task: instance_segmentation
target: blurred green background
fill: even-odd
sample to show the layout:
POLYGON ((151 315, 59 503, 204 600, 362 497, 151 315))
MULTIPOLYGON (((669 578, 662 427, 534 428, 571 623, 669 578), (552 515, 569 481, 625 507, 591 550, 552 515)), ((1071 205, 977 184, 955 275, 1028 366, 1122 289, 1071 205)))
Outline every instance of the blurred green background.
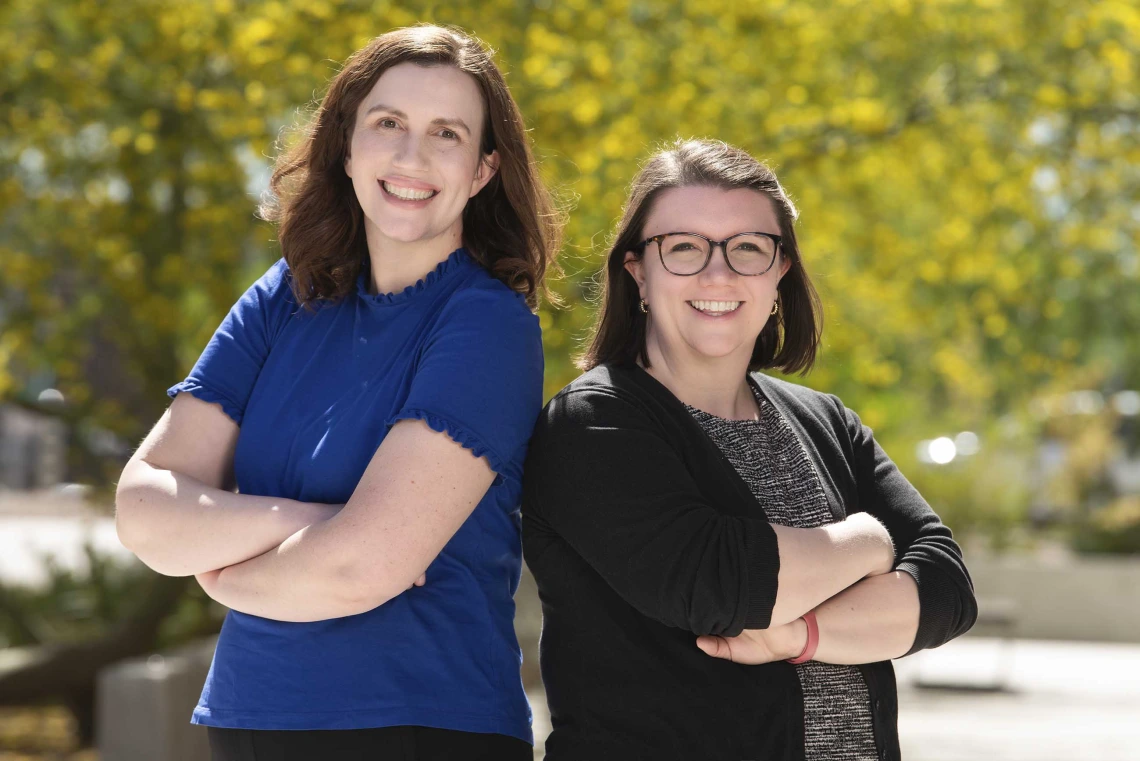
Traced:
MULTIPOLYGON (((723 138, 770 162, 800 209, 800 248, 825 304, 824 350, 805 383, 836 394, 859 413, 907 475, 962 538, 998 549, 1052 542, 1083 551, 1140 552, 1140 486, 1131 489, 1140 452, 1140 87, 1140 5, 1116 0, 852 0, 645 2, 626 0, 480 0, 468 3, 303 1, 6 0, 0 17, 0 401, 63 421, 68 430, 67 479, 89 486, 104 510, 125 456, 166 407, 165 388, 183 377, 235 298, 279 256, 272 226, 254 217, 279 139, 289 139, 344 58, 380 32, 422 21, 460 25, 492 45, 527 121, 542 171, 570 214, 562 277, 552 282, 569 306, 542 309, 549 396, 576 376, 572 361, 592 323, 595 278, 631 178, 652 149, 678 135, 723 138)), ((203 628, 205 604, 187 587, 162 635, 175 641, 203 628)), ((87 618, 114 621, 116 590, 131 587, 108 570, 101 592, 87 592, 87 618)), ((0 629, 11 645, 36 642, 25 604, 0 608, 0 629)), ((44 602, 36 615, 59 637, 76 616, 44 602)))

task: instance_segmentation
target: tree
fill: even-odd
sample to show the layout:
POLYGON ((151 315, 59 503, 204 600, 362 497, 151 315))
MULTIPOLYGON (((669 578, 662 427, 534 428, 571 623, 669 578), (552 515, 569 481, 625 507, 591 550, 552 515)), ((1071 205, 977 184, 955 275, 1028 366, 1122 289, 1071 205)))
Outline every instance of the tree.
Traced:
POLYGON ((771 159, 800 205, 804 254, 825 295, 828 317, 824 359, 810 381, 858 402, 870 424, 891 429, 936 417, 982 420, 1078 367, 1100 362, 1109 383, 1136 384, 1138 300, 1125 298, 1137 280, 1136 44, 1140 21, 1132 3, 1007 2, 863 3, 520 3, 497 0, 451 8, 425 3, 194 2, 157 8, 142 2, 42 4, 18 0, 3 10, 2 236, 6 311, 0 382, 10 395, 30 370, 50 369, 78 408, 135 437, 165 404, 160 391, 187 368, 236 294, 275 257, 271 228, 254 219, 255 197, 281 127, 294 123, 346 55, 384 28, 426 20, 460 24, 495 45, 530 124, 547 179, 576 201, 566 253, 570 310, 544 312, 552 392, 573 376, 568 357, 592 316, 583 303, 629 179, 652 146, 677 134, 718 136, 771 159))
MULTIPOLYGON (((563 261, 569 276, 556 284, 572 307, 543 310, 549 395, 575 376, 571 360, 593 318, 587 299, 631 176, 654 146, 678 134, 721 138, 770 159, 801 209, 801 245, 827 306, 824 352, 808 383, 841 395, 909 467, 903 444, 950 427, 979 429, 1043 391, 1095 385, 1117 388, 1140 385, 1140 258, 1140 107, 1136 93, 1140 8, 1120 0, 759 1, 491 0, 463 4, 342 0, 188 0, 181 3, 8 0, 0 15, 0 399, 25 394, 44 376, 64 392, 75 421, 92 421, 137 441, 167 403, 162 391, 183 376, 236 296, 277 257, 272 228, 254 218, 257 197, 282 130, 300 121, 342 60, 378 32, 423 20, 459 24, 494 45, 530 126, 545 176, 574 206, 563 261)), ((938 509, 954 513, 950 492, 938 509)))

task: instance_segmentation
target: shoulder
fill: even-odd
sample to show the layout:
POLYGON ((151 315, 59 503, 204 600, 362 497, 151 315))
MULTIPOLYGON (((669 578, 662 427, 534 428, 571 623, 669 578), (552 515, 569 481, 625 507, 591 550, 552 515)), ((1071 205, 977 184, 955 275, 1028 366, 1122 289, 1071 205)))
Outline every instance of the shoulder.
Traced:
POLYGON ((244 291, 232 308, 230 318, 245 327, 258 327, 263 326, 269 336, 275 336, 280 328, 290 316, 298 313, 299 308, 292 291, 292 275, 283 257, 269 267, 261 276, 244 291))
POLYGON ((271 284, 275 287, 279 287, 282 285, 291 286, 292 274, 288 264, 284 257, 281 257, 268 268, 262 278, 267 283, 271 284))
POLYGON ((635 399, 639 394, 640 390, 636 373, 641 372, 638 367, 612 363, 603 363, 585 372, 561 390, 555 397, 610 398, 635 399))
POLYGON ((546 406, 540 419, 540 427, 546 428, 603 426, 616 427, 626 424, 649 419, 649 410, 634 378, 635 369, 619 365, 602 364, 584 373, 557 393, 546 406))
POLYGON ((514 291, 480 267, 475 267, 471 273, 452 293, 443 306, 441 315, 444 323, 460 322, 470 328, 494 331, 507 330, 516 335, 520 332, 537 338, 540 334, 538 317, 528 306, 523 295, 514 291))
POLYGON ((244 293, 238 303, 248 307, 255 307, 265 311, 275 311, 288 312, 297 306, 292 290, 292 274, 285 260, 281 258, 269 267, 244 293))
POLYGON ((542 338, 538 317, 528 307, 523 299, 504 285, 490 278, 468 276, 448 293, 429 322, 419 342, 421 356, 431 358, 430 364, 445 372, 444 365, 460 364, 470 374, 476 374, 502 394, 515 393, 520 385, 526 385, 528 404, 533 402, 532 414, 541 405, 544 362, 542 338))
POLYGON ((291 298, 292 280, 292 273, 284 258, 280 258, 268 268, 264 274, 255 281, 249 290, 255 292, 261 297, 278 298, 291 298))
POLYGON ((293 275, 289 266, 284 258, 279 258, 253 286, 262 290, 261 298, 263 305, 274 325, 278 329, 291 318, 303 315, 305 311, 300 307, 293 290, 293 275))

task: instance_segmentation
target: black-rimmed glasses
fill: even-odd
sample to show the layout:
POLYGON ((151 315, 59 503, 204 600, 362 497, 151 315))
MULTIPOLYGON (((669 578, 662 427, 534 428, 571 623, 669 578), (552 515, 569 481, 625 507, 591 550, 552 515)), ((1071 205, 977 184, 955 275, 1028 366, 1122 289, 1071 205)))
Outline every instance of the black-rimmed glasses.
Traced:
POLYGON ((727 264, 732 271, 742 276, 755 276, 764 274, 774 265, 782 236, 760 232, 745 232, 736 234, 722 241, 715 241, 700 234, 685 232, 673 232, 649 237, 634 249, 640 252, 650 243, 657 243, 662 264, 668 272, 676 275, 689 276, 698 274, 707 267, 715 247, 720 246, 727 264))

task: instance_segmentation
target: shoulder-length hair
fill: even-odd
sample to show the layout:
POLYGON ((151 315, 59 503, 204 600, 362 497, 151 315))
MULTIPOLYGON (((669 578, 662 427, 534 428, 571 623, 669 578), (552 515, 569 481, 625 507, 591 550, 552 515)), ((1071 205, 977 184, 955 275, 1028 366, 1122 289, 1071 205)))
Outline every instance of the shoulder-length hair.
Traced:
POLYGON ((643 238, 645 224, 659 195, 668 188, 706 186, 728 190, 745 188, 760 192, 771 200, 779 223, 781 239, 780 251, 792 264, 778 286, 779 314, 769 318, 756 341, 749 364, 749 371, 771 368, 806 374, 814 363, 821 335, 822 305, 801 260, 794 229, 797 210, 770 168, 742 150, 720 141, 700 140, 679 140, 650 157, 634 180, 608 256, 603 276, 599 311, 591 342, 576 364, 585 371, 605 362, 628 363, 639 361, 645 367, 651 366, 646 347, 646 330, 648 315, 639 309, 639 292, 636 282, 623 265, 628 251, 640 258, 647 249, 635 250, 643 238))
POLYGON ((423 24, 384 33, 353 54, 332 81, 327 92, 296 145, 280 154, 270 181, 270 196, 261 208, 262 217, 278 223, 278 238, 293 277, 293 291, 299 303, 307 305, 318 300, 338 300, 351 292, 367 258, 364 215, 344 166, 358 107, 385 70, 407 61, 424 66, 452 66, 470 75, 480 87, 485 111, 480 150, 484 158, 497 149, 500 161, 498 171, 476 196, 469 200, 462 214, 464 244, 475 260, 512 289, 524 295, 532 310, 537 304, 537 290, 545 288, 546 269, 554 263, 560 243, 561 215, 555 210, 551 195, 540 179, 527 139, 522 116, 488 47, 459 29, 423 24))

